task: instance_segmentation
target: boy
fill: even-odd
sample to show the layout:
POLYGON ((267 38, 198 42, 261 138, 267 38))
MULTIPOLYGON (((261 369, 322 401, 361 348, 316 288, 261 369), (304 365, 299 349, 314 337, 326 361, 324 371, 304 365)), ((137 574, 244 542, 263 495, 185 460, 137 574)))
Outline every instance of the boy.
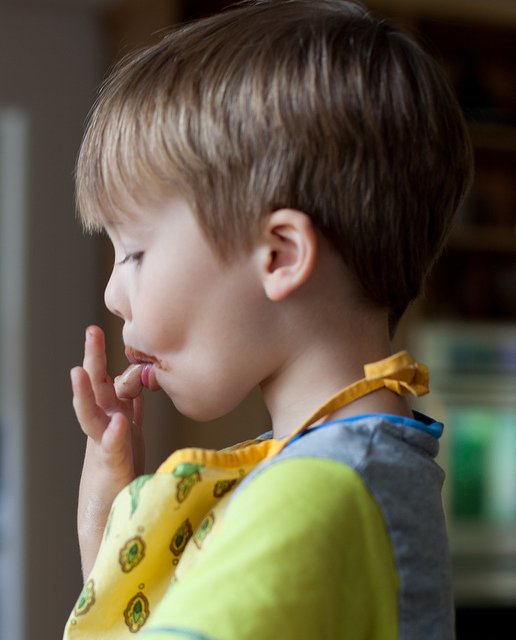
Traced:
POLYGON ((471 178, 471 151, 459 106, 437 67, 411 39, 370 15, 362 5, 350 0, 282 0, 248 3, 179 29, 154 46, 125 60, 105 83, 87 129, 77 165, 77 205, 86 228, 106 230, 115 248, 115 263, 105 296, 107 307, 124 320, 123 337, 131 367, 113 384, 107 375, 102 331, 88 327, 83 366, 71 370, 75 411, 88 440, 79 501, 79 533, 86 584, 66 627, 65 638, 127 638, 137 631, 150 638, 264 639, 269 638, 444 639, 453 637, 453 612, 446 535, 440 495, 443 474, 434 461, 442 425, 411 411, 403 395, 426 392, 426 371, 404 352, 391 357, 391 336, 404 309, 417 294, 445 239, 471 178), (272 434, 223 452, 192 450, 176 451, 153 476, 142 476, 141 388, 162 389, 181 412, 197 420, 213 419, 233 409, 258 384, 272 419, 272 434))

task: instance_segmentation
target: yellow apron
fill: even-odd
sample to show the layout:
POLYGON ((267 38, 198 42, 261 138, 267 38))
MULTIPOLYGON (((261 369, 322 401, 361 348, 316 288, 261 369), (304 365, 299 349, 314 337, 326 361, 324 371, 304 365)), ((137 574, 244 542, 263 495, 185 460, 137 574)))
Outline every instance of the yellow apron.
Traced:
POLYGON ((128 638, 142 629, 172 582, 186 573, 195 563, 207 537, 219 527, 222 514, 230 496, 241 480, 263 461, 275 456, 299 434, 321 419, 364 395, 384 387, 400 395, 412 394, 418 396, 428 392, 428 369, 415 361, 404 351, 381 361, 364 366, 365 377, 344 389, 331 398, 286 439, 251 440, 222 451, 198 449, 184 449, 176 451, 160 466, 155 474, 138 477, 118 495, 113 504, 96 562, 66 625, 64 636, 66 640, 102 638, 106 640, 128 638))

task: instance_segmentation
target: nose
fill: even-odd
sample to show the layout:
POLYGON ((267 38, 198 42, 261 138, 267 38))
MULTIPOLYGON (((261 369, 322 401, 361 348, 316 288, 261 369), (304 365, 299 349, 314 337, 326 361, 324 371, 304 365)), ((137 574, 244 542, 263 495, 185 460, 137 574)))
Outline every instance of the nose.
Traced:
POLYGON ((109 310, 110 312, 126 321, 130 319, 130 307, 123 280, 115 265, 105 289, 104 296, 105 305, 109 310))

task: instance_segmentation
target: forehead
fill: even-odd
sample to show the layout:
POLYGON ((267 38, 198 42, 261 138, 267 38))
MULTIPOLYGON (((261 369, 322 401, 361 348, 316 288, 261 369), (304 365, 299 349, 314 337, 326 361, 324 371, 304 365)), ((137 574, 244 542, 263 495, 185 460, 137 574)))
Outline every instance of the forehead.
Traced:
POLYGON ((181 202, 188 206, 186 199, 171 183, 164 188, 155 187, 151 184, 140 189, 137 193, 129 194, 127 190, 115 189, 109 194, 109 198, 98 202, 94 212, 94 216, 91 215, 92 209, 89 210, 89 217, 83 216, 83 222, 88 226, 108 231, 116 229, 123 230, 142 230, 169 210, 177 207, 181 202))
POLYGON ((192 208, 187 200, 178 194, 165 197, 144 202, 135 202, 123 209, 117 210, 114 214, 104 221, 103 225, 108 233, 112 231, 137 233, 143 233, 150 228, 156 227, 161 222, 165 221, 171 217, 176 218, 180 216, 187 217, 195 219, 192 208))

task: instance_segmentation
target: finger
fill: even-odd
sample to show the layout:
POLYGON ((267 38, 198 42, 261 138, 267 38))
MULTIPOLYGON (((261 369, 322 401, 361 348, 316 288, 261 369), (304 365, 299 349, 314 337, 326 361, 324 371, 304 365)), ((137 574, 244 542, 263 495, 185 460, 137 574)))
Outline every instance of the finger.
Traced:
POLYGON ((78 420, 84 433, 94 440, 98 441, 102 436, 110 420, 104 411, 97 404, 89 377, 86 371, 80 367, 75 367, 70 372, 73 394, 73 406, 78 420))
POLYGON ((92 325, 86 329, 84 358, 83 367, 89 376, 96 402, 104 411, 111 412, 116 411, 118 404, 116 394, 111 380, 107 372, 107 362, 105 350, 105 340, 103 332, 99 327, 92 325))
POLYGON ((142 425, 135 422, 133 422, 131 426, 132 436, 132 452, 134 468, 134 472, 136 476, 143 475, 145 471, 145 445, 142 425))
POLYGON ((135 476, 139 476, 145 473, 145 444, 143 430, 143 408, 144 400, 142 394, 133 400, 133 413, 132 436, 133 456, 135 476))
POLYGON ((143 395, 138 395, 133 401, 133 405, 132 409, 133 413, 133 420, 135 424, 141 427, 143 423, 143 410, 144 402, 143 395))
POLYGON ((123 399, 134 399, 141 394, 143 386, 141 379, 141 373, 143 366, 140 364, 132 364, 119 376, 116 377, 114 381, 114 386, 117 397, 123 399))

